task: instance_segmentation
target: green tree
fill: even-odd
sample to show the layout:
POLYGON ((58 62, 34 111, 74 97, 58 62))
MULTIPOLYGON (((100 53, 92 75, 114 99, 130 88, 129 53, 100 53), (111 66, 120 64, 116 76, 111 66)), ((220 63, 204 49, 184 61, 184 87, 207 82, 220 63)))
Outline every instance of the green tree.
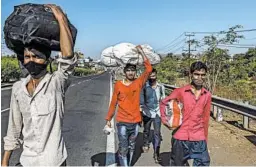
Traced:
POLYGON ((219 77, 220 73, 229 63, 230 57, 227 49, 222 49, 220 48, 221 44, 232 44, 238 42, 238 40, 244 37, 240 35, 235 31, 238 29, 243 27, 239 25, 235 25, 237 26, 232 27, 226 32, 223 31, 219 33, 221 34, 215 35, 205 36, 204 39, 204 45, 208 47, 207 50, 202 58, 203 61, 205 61, 208 67, 207 84, 208 89, 213 93, 214 93, 218 80, 219 82, 219 77))

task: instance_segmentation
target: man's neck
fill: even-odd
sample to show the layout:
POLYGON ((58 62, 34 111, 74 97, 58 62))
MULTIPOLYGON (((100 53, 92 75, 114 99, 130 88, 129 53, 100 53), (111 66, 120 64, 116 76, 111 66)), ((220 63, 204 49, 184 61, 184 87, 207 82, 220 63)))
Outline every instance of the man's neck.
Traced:
POLYGON ((35 79, 36 78, 31 78, 30 82, 32 83, 34 88, 36 88, 40 82, 44 77, 46 75, 42 76, 41 78, 35 79))
POLYGON ((31 82, 34 88, 36 88, 41 80, 41 78, 39 79, 33 79, 32 77, 31 82))
POLYGON ((130 80, 126 78, 124 81, 125 86, 126 85, 130 85, 134 80, 130 80))
POLYGON ((194 85, 190 85, 192 86, 191 89, 191 90, 196 97, 196 99, 198 99, 201 93, 202 89, 203 88, 197 89, 196 88, 194 85))

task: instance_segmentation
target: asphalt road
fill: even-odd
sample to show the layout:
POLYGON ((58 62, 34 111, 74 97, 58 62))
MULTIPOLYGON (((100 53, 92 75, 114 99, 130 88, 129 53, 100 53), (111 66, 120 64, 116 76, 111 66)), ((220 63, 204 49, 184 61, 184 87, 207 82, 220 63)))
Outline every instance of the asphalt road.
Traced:
MULTIPOLYGON (((68 156, 67 163, 68 166, 82 166, 101 165, 105 163, 106 153, 107 136, 102 133, 102 130, 105 124, 104 119, 108 109, 110 93, 110 73, 104 73, 96 76, 82 77, 71 77, 71 84, 66 94, 65 115, 64 119, 63 132, 64 138, 68 152, 68 156)), ((5 89, 5 88, 1 90, 2 93, 1 97, 2 101, 1 108, 2 112, 1 115, 1 135, 3 138, 6 134, 8 122, 9 112, 9 106, 11 93, 11 89, 5 89), (5 111, 2 110, 8 109, 5 111)), ((14 151, 10 161, 10 165, 16 165, 19 161, 19 156, 22 150, 20 149, 14 151)), ((3 141, 1 138, 1 152, 3 156, 3 141)))

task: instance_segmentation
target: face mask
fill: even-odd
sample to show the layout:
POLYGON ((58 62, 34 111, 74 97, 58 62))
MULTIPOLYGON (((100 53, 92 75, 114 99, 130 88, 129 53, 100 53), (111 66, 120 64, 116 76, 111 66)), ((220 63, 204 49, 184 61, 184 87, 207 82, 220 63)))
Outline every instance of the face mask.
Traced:
POLYGON ((151 83, 153 83, 157 80, 155 79, 149 79, 150 84, 151 83))
POLYGON ((26 64, 24 64, 24 66, 28 71, 32 77, 32 78, 37 79, 38 79, 45 75, 47 72, 46 70, 47 64, 39 64, 32 61, 31 61, 26 64))

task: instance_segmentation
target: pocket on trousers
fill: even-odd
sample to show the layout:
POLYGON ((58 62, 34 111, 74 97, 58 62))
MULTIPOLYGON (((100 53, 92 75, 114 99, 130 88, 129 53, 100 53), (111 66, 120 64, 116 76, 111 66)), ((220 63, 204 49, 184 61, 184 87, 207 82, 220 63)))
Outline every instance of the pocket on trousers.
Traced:
POLYGON ((191 151, 194 153, 201 153, 205 151, 207 147, 206 144, 206 142, 204 141, 195 141, 197 142, 193 142, 191 145, 191 151))

